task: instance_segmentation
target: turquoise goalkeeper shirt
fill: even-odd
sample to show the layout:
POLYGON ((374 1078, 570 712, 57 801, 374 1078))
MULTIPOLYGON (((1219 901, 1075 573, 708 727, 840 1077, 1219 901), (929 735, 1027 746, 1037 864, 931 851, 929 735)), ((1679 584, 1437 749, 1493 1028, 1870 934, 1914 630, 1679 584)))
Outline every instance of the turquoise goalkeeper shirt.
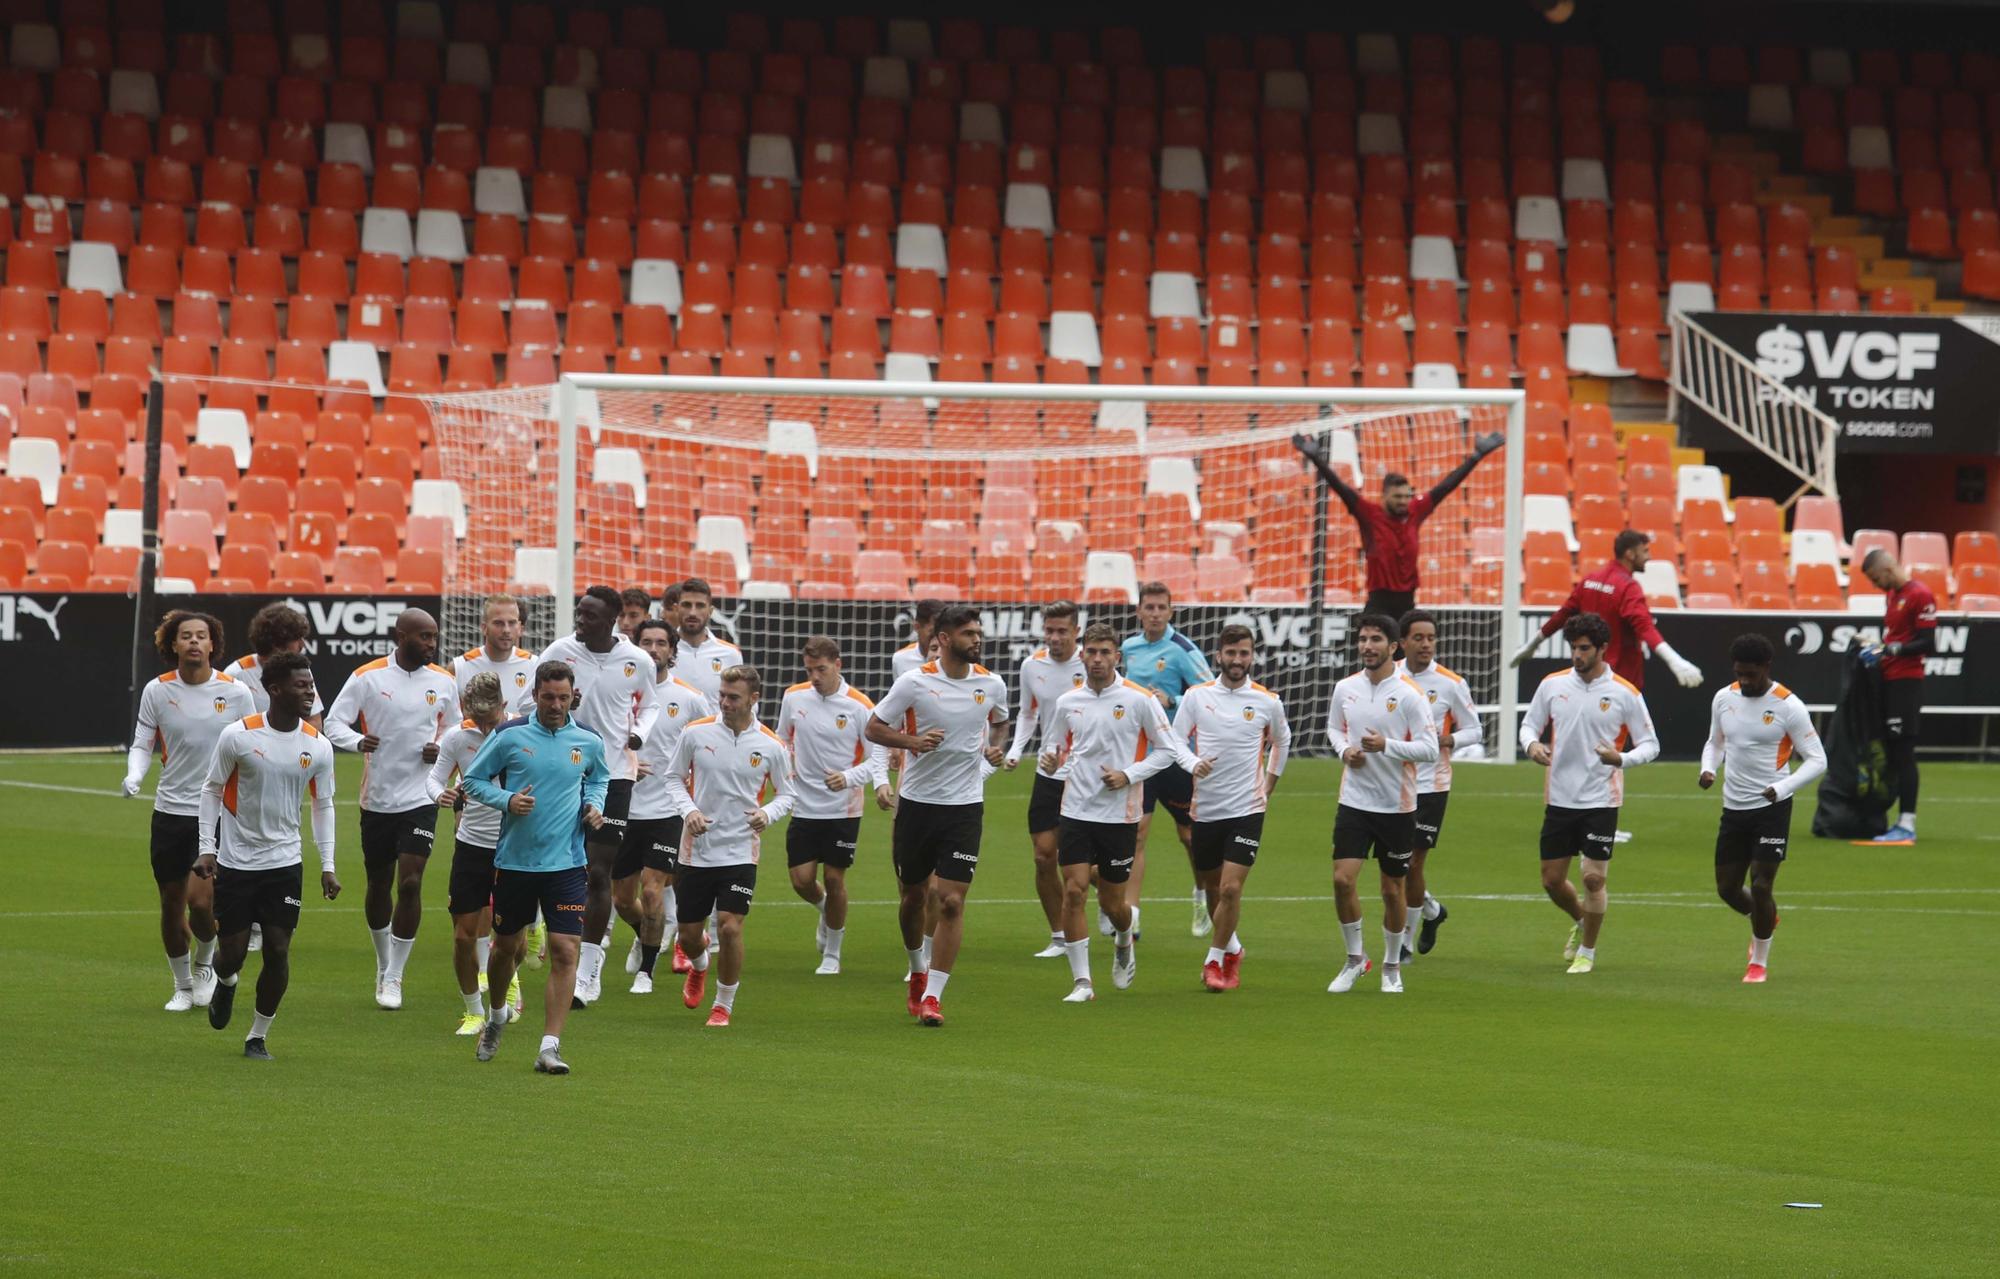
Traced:
POLYGON ((502 813, 501 831, 494 859, 495 868, 543 873, 585 866, 583 808, 587 805, 602 811, 610 777, 599 736, 569 720, 553 733, 532 716, 507 722, 493 733, 463 773, 464 788, 472 798, 502 813), (535 806, 527 815, 517 815, 507 810, 510 799, 531 785, 535 806))

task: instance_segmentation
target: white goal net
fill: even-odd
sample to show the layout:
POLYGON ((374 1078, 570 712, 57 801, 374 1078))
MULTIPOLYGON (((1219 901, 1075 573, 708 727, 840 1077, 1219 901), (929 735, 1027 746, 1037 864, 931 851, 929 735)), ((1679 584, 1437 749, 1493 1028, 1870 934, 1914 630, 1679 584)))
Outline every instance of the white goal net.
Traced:
MULTIPOLYGON (((1419 603, 1441 617, 1441 662, 1467 678, 1492 730, 1514 699, 1503 675, 1518 623, 1518 587, 1519 393, 1104 386, 924 385, 602 375, 567 379, 555 386, 427 397, 443 469, 463 504, 463 531, 444 581, 446 648, 476 644, 482 596, 504 588, 528 601, 526 646, 539 647, 568 629, 568 598, 593 583, 650 592, 690 576, 709 581, 717 600, 716 626, 779 686, 797 673, 803 640, 826 633, 841 643, 849 681, 874 696, 887 690, 894 650, 909 642, 912 604, 925 597, 976 603, 986 616, 987 664, 1005 677, 1040 643, 1040 605, 1064 597, 1123 631, 1135 630, 1138 587, 1157 580, 1172 589, 1178 626, 1208 654, 1224 624, 1245 621, 1258 637, 1259 678, 1287 699, 1305 751, 1325 750, 1320 725, 1332 683, 1354 667, 1346 626, 1367 595, 1357 524, 1291 445, 1295 432, 1322 436, 1352 485, 1374 498, 1391 472, 1427 491, 1469 455, 1476 435, 1506 430, 1517 446, 1477 468, 1422 526, 1419 603)), ((1488 735, 1497 752, 1510 753, 1510 734, 1488 735)))

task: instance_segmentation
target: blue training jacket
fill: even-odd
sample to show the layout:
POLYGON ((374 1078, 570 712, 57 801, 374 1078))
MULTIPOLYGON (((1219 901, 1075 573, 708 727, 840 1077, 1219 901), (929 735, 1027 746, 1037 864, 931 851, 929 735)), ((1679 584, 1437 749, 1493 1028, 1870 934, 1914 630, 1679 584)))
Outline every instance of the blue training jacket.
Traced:
POLYGON ((1125 678, 1161 695, 1170 715, 1187 688, 1216 678, 1195 645, 1170 624, 1157 642, 1147 642, 1142 631, 1124 639, 1121 648, 1125 678))
POLYGON ((496 868, 547 873, 586 865, 582 811, 585 804, 603 811, 609 776, 599 735, 570 720, 553 733, 532 716, 508 721, 493 732, 462 776, 464 788, 472 798, 502 813, 501 830, 494 861, 496 868), (535 808, 523 817, 507 810, 508 800, 531 784, 535 808))

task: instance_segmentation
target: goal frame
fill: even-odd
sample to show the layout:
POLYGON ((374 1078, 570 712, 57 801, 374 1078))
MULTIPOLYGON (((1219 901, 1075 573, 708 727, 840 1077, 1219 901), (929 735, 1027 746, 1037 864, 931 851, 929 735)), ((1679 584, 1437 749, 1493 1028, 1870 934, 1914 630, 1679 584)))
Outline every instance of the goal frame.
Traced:
MULTIPOLYGON (((1261 387, 886 381, 851 379, 796 379, 566 372, 555 385, 551 401, 558 432, 558 467, 555 521, 556 561, 555 599, 574 600, 576 582, 578 447, 583 392, 652 392, 687 395, 1066 402, 1142 401, 1146 403, 1217 404, 1437 408, 1501 407, 1506 410, 1504 462, 1504 542, 1500 611, 1501 664, 1521 638, 1521 558, 1526 392, 1520 389, 1430 389, 1347 387, 1261 387)), ((1518 683, 1502 664, 1497 707, 1498 741, 1487 743, 1489 756, 1501 763, 1514 763, 1519 709, 1518 683)), ((1323 598, 1310 601, 1316 613, 1324 608, 1323 598)), ((1325 502, 1321 502, 1321 529, 1325 523, 1325 502)))

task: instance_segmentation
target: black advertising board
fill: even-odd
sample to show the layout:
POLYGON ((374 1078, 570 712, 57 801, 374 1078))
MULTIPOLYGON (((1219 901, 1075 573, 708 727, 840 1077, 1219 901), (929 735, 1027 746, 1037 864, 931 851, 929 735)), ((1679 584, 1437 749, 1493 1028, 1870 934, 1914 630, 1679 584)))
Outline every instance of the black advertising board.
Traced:
MULTIPOLYGON (((2000 403, 1990 390, 2000 370, 2000 323, 1993 317, 1804 314, 1715 312, 1690 315, 1690 319, 1783 386, 1805 398, 1842 425, 1837 447, 1840 453, 1927 453, 1989 456, 2000 451, 2000 403)), ((1704 447, 1745 450, 1749 444, 1682 397, 1680 404, 1681 424, 1704 447)))

